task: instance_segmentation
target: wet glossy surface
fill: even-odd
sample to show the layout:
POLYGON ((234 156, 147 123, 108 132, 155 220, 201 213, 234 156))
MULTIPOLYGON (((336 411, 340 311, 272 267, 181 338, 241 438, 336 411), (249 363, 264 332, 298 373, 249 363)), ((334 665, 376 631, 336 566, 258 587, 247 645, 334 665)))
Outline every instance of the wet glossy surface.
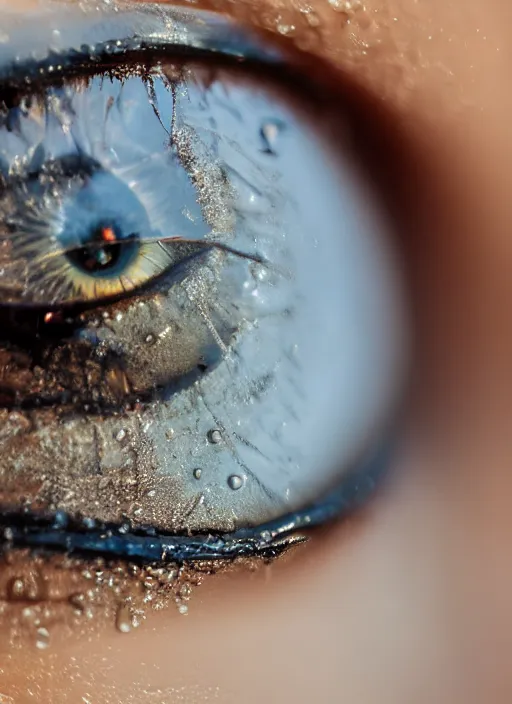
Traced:
POLYGON ((67 78, 36 81, 30 91, 12 82, 0 132, 3 179, 2 285, 6 322, 1 387, 4 406, 1 501, 12 506, 23 496, 28 506, 175 532, 227 532, 279 518, 317 501, 367 454, 385 426, 398 389, 404 349, 400 285, 386 229, 348 153, 328 154, 324 141, 336 122, 325 106, 306 105, 302 97, 247 72, 169 58, 144 68, 126 65, 104 75, 67 78))

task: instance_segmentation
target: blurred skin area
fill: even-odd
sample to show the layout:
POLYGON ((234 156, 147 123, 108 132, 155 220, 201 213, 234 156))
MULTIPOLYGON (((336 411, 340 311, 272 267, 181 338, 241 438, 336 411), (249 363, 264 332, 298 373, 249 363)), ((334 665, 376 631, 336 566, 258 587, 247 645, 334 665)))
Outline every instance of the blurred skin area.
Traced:
POLYGON ((316 41, 307 41, 304 17, 294 0, 248 0, 216 8, 275 32, 279 21, 295 25, 293 36, 281 38, 327 63, 341 81, 360 88, 375 111, 366 118, 380 134, 382 118, 391 134, 376 161, 401 238, 417 332, 414 378, 389 485, 363 513, 349 522, 314 534, 313 539, 280 562, 251 574, 243 570, 209 579, 196 593, 186 619, 173 610, 150 614, 144 627, 126 636, 108 628, 99 638, 55 640, 49 650, 18 652, 0 676, 0 702, 138 703, 211 702, 257 704, 263 702, 440 703, 512 702, 512 560, 510 556, 512 476, 512 235, 510 104, 512 9, 509 0, 365 0, 364 6, 337 13, 326 0, 309 0, 319 18, 316 41))

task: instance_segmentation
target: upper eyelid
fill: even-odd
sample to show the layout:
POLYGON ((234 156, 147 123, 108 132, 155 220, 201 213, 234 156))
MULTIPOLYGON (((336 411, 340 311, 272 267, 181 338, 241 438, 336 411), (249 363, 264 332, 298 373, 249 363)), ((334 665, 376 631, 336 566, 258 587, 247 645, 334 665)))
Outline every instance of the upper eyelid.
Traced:
POLYGON ((362 92, 363 97, 380 95, 385 76, 381 74, 388 62, 374 62, 365 50, 366 44, 359 36, 359 20, 350 17, 351 11, 335 12, 329 4, 313 0, 305 4, 291 2, 274 7, 271 0, 252 0, 236 4, 229 0, 176 0, 111 0, 100 8, 95 0, 84 0, 79 5, 72 0, 62 0, 45 5, 44 1, 33 12, 8 6, 0 11, 2 22, 2 41, 0 45, 0 76, 10 74, 5 69, 19 68, 28 59, 44 60, 52 49, 62 52, 113 40, 123 40, 136 34, 148 35, 135 28, 141 17, 155 15, 182 16, 187 28, 180 45, 191 50, 199 49, 197 38, 202 37, 209 54, 254 59, 255 63, 273 63, 292 67, 320 92, 329 92, 340 83, 344 92, 362 92), (55 28, 60 29, 60 37, 56 44, 54 33, 55 28), (280 31, 284 25, 294 29, 289 33, 280 31), (309 15, 315 15, 315 26, 310 25, 309 15), (303 41, 309 31, 313 40, 303 41))
POLYGON ((221 0, 215 3, 215 11, 208 10, 209 0, 202 0, 190 5, 182 0, 179 4, 166 0, 155 3, 150 0, 127 0, 105 4, 103 9, 91 0, 76 5, 72 0, 62 0, 58 3, 37 5, 37 11, 27 12, 0 9, 2 21, 2 40, 0 44, 0 80, 10 79, 14 72, 24 81, 23 69, 25 65, 52 64, 59 65, 59 59, 70 55, 121 41, 123 43, 138 36, 146 41, 154 40, 161 49, 174 50, 205 51, 209 56, 228 57, 265 65, 293 66, 299 74, 318 86, 331 89, 339 74, 343 74, 343 84, 360 84, 357 73, 350 60, 343 60, 344 46, 351 53, 354 42, 343 30, 337 38, 337 58, 333 61, 328 48, 320 42, 305 51, 296 40, 308 29, 304 11, 292 5, 288 6, 286 16, 296 16, 297 24, 292 35, 281 35, 273 26, 268 12, 270 7, 265 0, 261 19, 251 12, 251 3, 233 3, 229 0, 221 0))
POLYGON ((110 56, 120 64, 126 52, 153 49, 178 54, 184 52, 213 55, 266 64, 281 64, 283 56, 279 50, 230 20, 226 16, 197 10, 187 11, 175 6, 134 4, 130 9, 117 13, 88 14, 66 5, 68 12, 43 16, 42 23, 38 15, 32 22, 10 28, 7 21, 5 31, 8 38, 0 47, 0 81, 22 80, 66 69, 66 65, 93 64, 95 58, 110 56))

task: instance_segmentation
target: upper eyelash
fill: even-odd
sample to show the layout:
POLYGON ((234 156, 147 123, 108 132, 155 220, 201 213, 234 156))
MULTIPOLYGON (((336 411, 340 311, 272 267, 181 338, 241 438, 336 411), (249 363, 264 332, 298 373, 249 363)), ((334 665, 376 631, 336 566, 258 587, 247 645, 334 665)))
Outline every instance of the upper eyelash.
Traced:
POLYGON ((82 42, 79 47, 71 45, 63 49, 48 49, 46 56, 40 58, 24 56, 19 54, 2 59, 0 54, 0 89, 21 84, 26 89, 31 82, 44 82, 46 78, 54 81, 62 76, 84 75, 107 69, 109 65, 129 64, 131 59, 141 59, 149 54, 155 62, 158 58, 181 57, 200 59, 215 57, 216 61, 273 66, 283 66, 284 60, 282 52, 224 18, 209 12, 195 12, 187 15, 173 7, 156 8, 150 6, 144 9, 144 15, 163 15, 174 20, 176 24, 173 31, 141 34, 136 31, 126 36, 111 34, 110 38, 94 43, 82 42), (194 22, 192 32, 189 25, 193 18, 203 20, 194 22), (186 22, 187 31, 182 31, 186 22))

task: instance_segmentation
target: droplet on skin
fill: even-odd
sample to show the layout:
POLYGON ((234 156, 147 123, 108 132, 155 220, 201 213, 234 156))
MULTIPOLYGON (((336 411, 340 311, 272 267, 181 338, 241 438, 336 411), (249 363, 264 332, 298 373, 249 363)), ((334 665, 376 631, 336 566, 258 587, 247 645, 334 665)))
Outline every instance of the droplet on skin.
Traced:
POLYGON ((192 588, 190 584, 186 582, 181 585, 179 592, 181 598, 186 599, 190 598, 192 592, 192 588))
POLYGON ((284 36, 288 36, 292 35, 295 31, 295 25, 291 24, 278 24, 277 27, 278 32, 284 36))
POLYGON ((244 482, 243 478, 241 476, 237 475, 231 475, 227 480, 229 488, 233 490, 238 490, 243 486, 244 482))
POLYGON ((335 11, 349 13, 362 7, 360 0, 328 0, 329 4, 335 11))
POLYGON ((188 606, 185 604, 179 604, 178 609, 179 613, 182 615, 188 615, 188 606))
POLYGON ((36 647, 41 650, 49 647, 50 643, 50 635, 47 629, 43 627, 37 629, 37 634, 36 647))
POLYGON ((26 595, 27 587, 25 580, 21 577, 17 577, 12 580, 9 586, 8 593, 10 600, 21 600, 26 598, 27 594, 26 595))
POLYGON ((306 21, 309 25, 311 27, 319 27, 320 25, 320 19, 316 12, 312 11, 314 10, 309 10, 309 11, 305 13, 306 21))
POLYGON ((84 614, 85 606, 85 595, 81 593, 72 594, 69 598, 69 604, 73 607, 75 614, 80 615, 84 614))
POLYGON ((126 605, 123 605, 118 608, 116 615, 116 627, 118 631, 122 633, 126 633, 130 632, 132 627, 130 611, 126 605))
POLYGON ((33 608, 29 607, 25 607, 22 611, 21 613, 22 617, 25 621, 32 621, 32 622, 36 620, 36 613, 33 608))

